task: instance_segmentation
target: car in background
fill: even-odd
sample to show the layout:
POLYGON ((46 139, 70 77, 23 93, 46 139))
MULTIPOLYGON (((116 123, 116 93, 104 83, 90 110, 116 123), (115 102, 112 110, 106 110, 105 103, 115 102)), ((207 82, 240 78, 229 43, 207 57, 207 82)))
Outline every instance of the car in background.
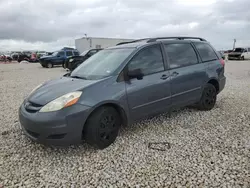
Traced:
POLYGON ((233 51, 228 54, 228 60, 244 60, 245 58, 243 53, 247 51, 245 50, 247 49, 239 47, 234 49, 233 50, 233 51))
POLYGON ((0 61, 3 62, 10 62, 14 59, 9 55, 5 54, 1 54, 3 55, 0 55, 0 61))
POLYGON ((90 57, 92 56, 101 50, 103 49, 91 49, 84 51, 82 54, 73 56, 67 58, 63 67, 66 69, 70 69, 68 70, 72 71, 82 63, 90 57))
POLYGON ((20 53, 21 54, 18 54, 17 60, 20 64, 21 61, 30 61, 31 55, 32 54, 26 53, 20 53))
POLYGON ((65 61, 67 58, 72 56, 79 55, 79 53, 76 49, 72 48, 62 48, 61 50, 53 52, 53 54, 51 55, 40 57, 39 61, 42 67, 51 68, 57 65, 64 65, 65 61))
POLYGON ((160 37, 131 41, 120 45, 107 48, 94 55, 71 72, 59 78, 45 82, 33 89, 27 98, 25 98, 19 109, 19 116, 20 124, 25 135, 33 140, 44 144, 57 145, 68 145, 80 143, 84 140, 91 145, 100 149, 104 149, 113 143, 118 135, 121 125, 125 125, 130 124, 139 120, 186 106, 194 105, 199 109, 205 111, 212 110, 216 104, 217 96, 224 88, 226 83, 225 70, 225 63, 218 53, 209 42, 202 38, 194 37, 160 37))

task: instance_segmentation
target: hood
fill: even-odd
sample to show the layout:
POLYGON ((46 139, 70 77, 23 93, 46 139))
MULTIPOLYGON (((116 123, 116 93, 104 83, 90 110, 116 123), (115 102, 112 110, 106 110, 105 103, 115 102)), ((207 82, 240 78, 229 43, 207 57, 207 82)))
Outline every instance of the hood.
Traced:
POLYGON ((43 59, 55 57, 56 56, 49 55, 47 56, 43 56, 39 58, 42 59, 43 59))
POLYGON ((49 81, 44 84, 33 93, 29 96, 28 101, 29 101, 36 104, 43 105, 44 105, 57 98, 67 93, 76 91, 81 90, 99 81, 100 80, 86 80, 78 79, 67 77, 63 77, 61 78, 49 81))

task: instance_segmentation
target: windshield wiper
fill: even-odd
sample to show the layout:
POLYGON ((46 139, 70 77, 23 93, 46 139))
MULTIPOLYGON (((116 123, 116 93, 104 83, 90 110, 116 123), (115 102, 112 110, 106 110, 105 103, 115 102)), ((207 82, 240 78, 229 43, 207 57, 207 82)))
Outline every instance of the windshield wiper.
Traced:
POLYGON ((86 77, 76 76, 69 76, 72 78, 80 79, 87 80, 87 78, 86 77))

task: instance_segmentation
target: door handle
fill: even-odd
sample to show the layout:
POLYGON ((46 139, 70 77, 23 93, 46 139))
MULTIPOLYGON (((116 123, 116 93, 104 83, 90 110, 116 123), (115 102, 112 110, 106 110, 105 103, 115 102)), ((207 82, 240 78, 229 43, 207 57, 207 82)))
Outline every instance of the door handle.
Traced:
POLYGON ((164 74, 164 75, 161 76, 161 79, 164 80, 168 78, 169 76, 164 74))
POLYGON ((174 72, 170 75, 174 77, 178 75, 180 73, 176 72, 174 72))

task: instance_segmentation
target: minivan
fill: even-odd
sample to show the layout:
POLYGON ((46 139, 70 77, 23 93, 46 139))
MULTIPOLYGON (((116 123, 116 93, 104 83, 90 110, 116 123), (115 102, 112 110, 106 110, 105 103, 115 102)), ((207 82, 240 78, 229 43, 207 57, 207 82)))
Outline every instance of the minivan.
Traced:
POLYGON ((128 42, 104 49, 92 56, 70 73, 66 74, 60 78, 48 81, 36 87, 22 103, 19 110, 19 117, 22 129, 27 136, 33 140, 44 144, 61 145, 66 145, 79 143, 83 140, 95 147, 102 149, 107 147, 114 142, 118 134, 121 125, 127 125, 150 116, 170 111, 174 109, 186 106, 193 105, 202 110, 212 110, 216 102, 217 96, 224 88, 226 81, 224 73, 225 64, 219 53, 205 39, 196 37, 160 37, 143 39, 128 42))

